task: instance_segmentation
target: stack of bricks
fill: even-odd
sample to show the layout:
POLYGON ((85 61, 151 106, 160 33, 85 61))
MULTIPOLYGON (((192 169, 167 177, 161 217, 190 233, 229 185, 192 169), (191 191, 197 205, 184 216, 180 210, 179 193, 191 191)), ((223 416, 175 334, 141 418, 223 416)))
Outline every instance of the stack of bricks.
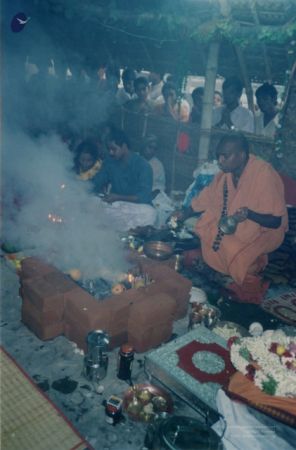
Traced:
POLYGON ((65 276, 54 267, 46 264, 36 258, 28 258, 22 261, 22 268, 20 274, 20 294, 23 299, 22 308, 22 320, 41 340, 52 339, 64 333, 64 309, 65 293, 69 291, 73 291, 77 288, 76 284, 65 276))
POLYGON ((88 293, 69 278, 52 266, 46 264, 36 258, 27 258, 22 263, 22 269, 20 275, 21 288, 20 293, 23 299, 22 314, 22 321, 42 340, 51 339, 62 334, 86 351, 86 343, 85 339, 89 331, 97 329, 102 329, 108 332, 111 338, 110 348, 114 348, 128 341, 133 346, 137 352, 142 352, 159 345, 168 340, 172 332, 173 321, 186 315, 191 282, 168 267, 148 260, 141 263, 142 271, 148 273, 153 282, 146 287, 127 290, 120 294, 114 295, 103 301, 97 301, 88 293))

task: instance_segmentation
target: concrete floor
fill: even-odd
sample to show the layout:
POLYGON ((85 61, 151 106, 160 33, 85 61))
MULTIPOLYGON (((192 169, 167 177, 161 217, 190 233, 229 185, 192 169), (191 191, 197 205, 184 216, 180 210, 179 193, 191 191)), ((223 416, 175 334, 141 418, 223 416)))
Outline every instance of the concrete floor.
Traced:
MULTIPOLYGON (((103 401, 113 394, 122 398, 129 385, 116 377, 116 369, 118 348, 109 353, 109 364, 107 376, 101 383, 104 388, 103 393, 97 393, 98 386, 87 381, 82 374, 83 364, 83 356, 78 350, 75 344, 62 336, 50 341, 40 341, 21 321, 21 305, 22 301, 19 295, 19 280, 14 270, 9 267, 2 256, 0 260, 1 286, 1 319, 0 323, 1 337, 1 343, 4 347, 52 401, 65 415, 73 425, 95 450, 143 450, 147 424, 131 421, 125 413, 124 420, 114 427, 106 423, 103 401)), ((251 322, 259 319, 256 305, 231 304, 227 301, 219 306, 224 320, 232 320, 248 328, 251 322)), ((149 382, 144 370, 144 354, 137 354, 135 358, 132 374, 133 382, 138 383, 149 382)), ((174 395, 174 414, 189 416, 202 420, 200 416, 174 395)), ((275 328, 280 325, 275 318, 261 312, 260 322, 264 325, 264 329, 275 328)), ((188 316, 174 323, 174 334, 180 336, 187 332, 188 316)), ((279 429, 279 423, 274 421, 274 425, 279 429)))
MULTIPOLYGON (((102 382, 105 391, 101 394, 96 391, 97 387, 87 381, 82 375, 83 357, 78 351, 75 345, 63 336, 45 342, 38 339, 21 321, 21 299, 18 292, 19 286, 18 275, 1 259, 1 344, 44 391, 53 402, 66 416, 78 430, 96 450, 141 450, 144 446, 144 441, 147 425, 129 420, 125 413, 125 420, 114 427, 105 422, 105 409, 101 402, 112 394, 122 397, 129 384, 116 378, 116 367, 118 348, 109 353, 109 364, 107 376, 102 382), (73 391, 65 393, 67 389, 73 391)), ((144 354, 140 354, 135 357, 132 376, 134 383, 148 382, 143 368, 144 354)), ((196 413, 174 397, 174 411, 178 414, 196 417, 196 413)), ((179 335, 184 334, 187 330, 188 319, 187 317, 175 323, 174 331, 179 335)))

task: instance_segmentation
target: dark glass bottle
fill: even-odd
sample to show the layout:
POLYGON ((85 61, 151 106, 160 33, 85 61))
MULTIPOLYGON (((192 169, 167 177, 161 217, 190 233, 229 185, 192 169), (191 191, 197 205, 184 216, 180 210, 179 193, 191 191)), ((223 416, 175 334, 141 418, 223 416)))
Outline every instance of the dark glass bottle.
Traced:
POLYGON ((134 358, 134 352, 133 347, 129 344, 123 344, 120 349, 119 352, 118 357, 117 376, 119 379, 126 380, 130 380, 131 378, 132 366, 134 358))

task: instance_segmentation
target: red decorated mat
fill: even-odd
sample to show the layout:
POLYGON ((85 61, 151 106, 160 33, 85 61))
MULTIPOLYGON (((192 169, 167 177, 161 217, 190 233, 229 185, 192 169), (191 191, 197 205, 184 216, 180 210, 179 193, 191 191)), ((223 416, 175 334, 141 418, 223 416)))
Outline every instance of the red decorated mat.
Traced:
POLYGON ((296 291, 290 291, 276 297, 272 299, 266 299, 262 302, 261 307, 263 309, 267 312, 275 316, 284 322, 292 325, 296 325, 296 291))
POLYGON ((228 396, 234 400, 238 400, 290 426, 296 427, 296 399, 293 399, 284 397, 272 396, 264 393, 251 381, 239 372, 236 372, 231 378, 229 384, 225 390, 228 396))
POLYGON ((225 386, 229 383, 229 378, 235 371, 230 359, 229 351, 215 343, 202 343, 195 340, 176 351, 179 357, 178 366, 193 377, 195 379, 202 383, 210 382, 219 384, 225 386), (193 362, 193 356, 198 352, 210 352, 222 358, 224 362, 224 369, 217 373, 211 373, 200 370, 193 362))

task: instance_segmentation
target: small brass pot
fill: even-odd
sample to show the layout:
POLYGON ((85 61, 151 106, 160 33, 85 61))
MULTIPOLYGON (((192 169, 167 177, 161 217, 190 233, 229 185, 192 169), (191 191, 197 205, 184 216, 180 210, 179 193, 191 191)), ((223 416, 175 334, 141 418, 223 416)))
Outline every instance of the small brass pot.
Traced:
POLYGON ((219 222, 219 227, 221 230, 225 235, 229 235, 234 234, 237 228, 238 222, 235 216, 225 216, 221 218, 219 222))

